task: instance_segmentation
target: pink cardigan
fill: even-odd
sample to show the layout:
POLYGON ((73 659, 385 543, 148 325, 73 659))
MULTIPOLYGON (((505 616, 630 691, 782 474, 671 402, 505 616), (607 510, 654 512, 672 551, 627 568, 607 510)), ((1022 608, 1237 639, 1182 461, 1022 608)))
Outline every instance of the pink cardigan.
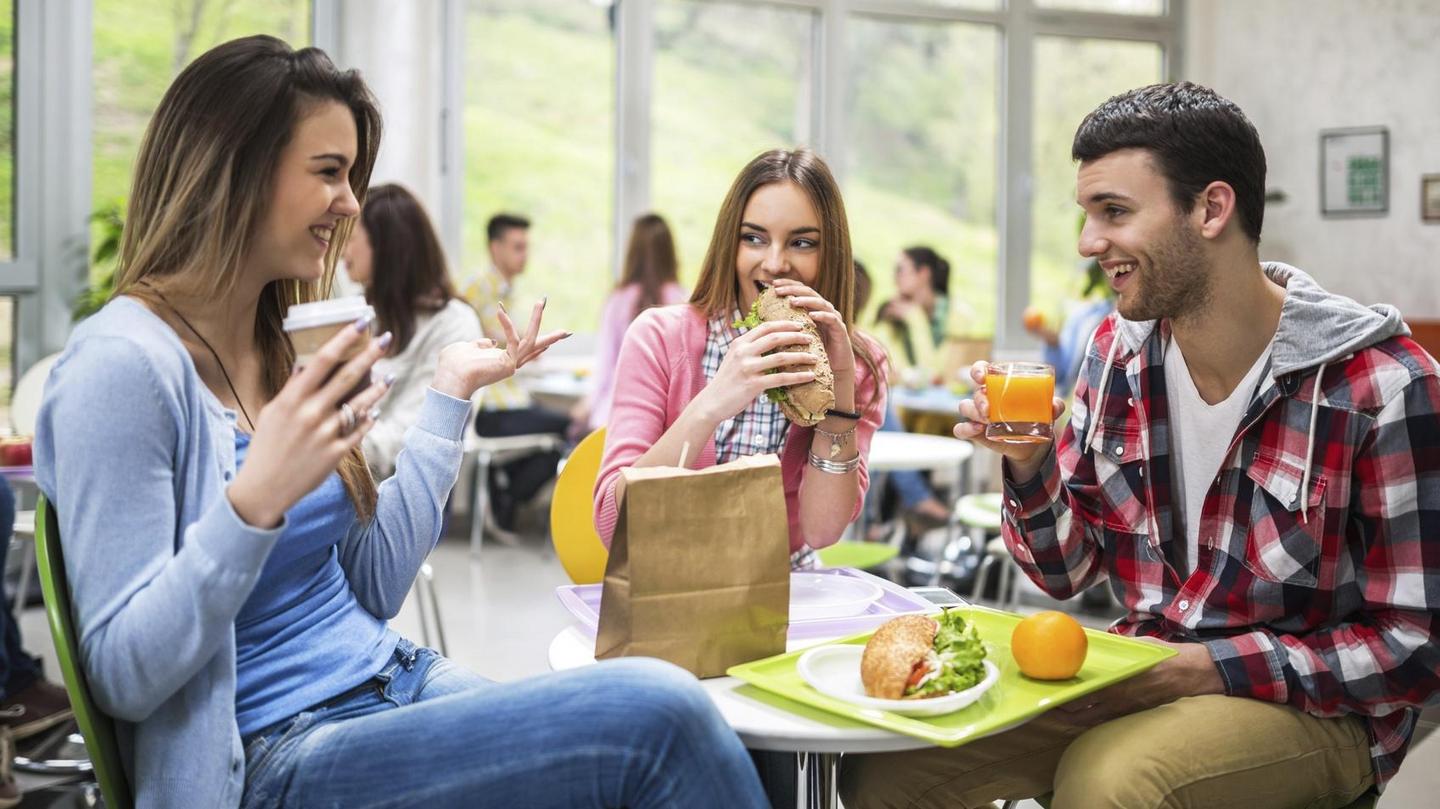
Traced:
MULTIPOLYGON (((630 466, 654 445, 707 383, 701 364, 708 334, 706 318, 695 306, 686 304, 648 309, 637 318, 626 333, 616 369, 617 380, 601 469, 594 490, 594 523, 603 543, 609 547, 618 517, 614 491, 621 469, 630 466)), ((859 472, 860 491, 851 514, 852 521, 860 512, 869 483, 866 461, 871 440, 885 413, 884 392, 863 362, 857 364, 857 404, 863 416, 855 434, 861 461, 859 472)), ((780 459, 787 506, 791 552, 798 550, 806 543, 799 524, 799 491, 814 430, 791 425, 780 459)), ((716 449, 713 434, 687 464, 692 469, 705 468, 716 464, 716 449)), ((885 372, 883 352, 872 339, 857 334, 855 339, 863 339, 880 366, 882 380, 885 372)))

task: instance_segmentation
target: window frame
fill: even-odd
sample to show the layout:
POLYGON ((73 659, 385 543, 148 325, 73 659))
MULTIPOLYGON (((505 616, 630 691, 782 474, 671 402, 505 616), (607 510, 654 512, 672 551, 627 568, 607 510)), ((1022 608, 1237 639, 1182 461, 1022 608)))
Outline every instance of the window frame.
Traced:
MULTIPOLYGON (((1182 74, 1185 0, 1167 0, 1163 14, 1152 16, 1040 8, 1031 0, 999 0, 994 11, 959 8, 918 0, 724 0, 731 3, 788 7, 809 10, 817 16, 813 29, 812 144, 827 160, 844 186, 847 86, 829 76, 845 77, 847 26, 853 15, 902 22, 961 22, 995 26, 1001 39, 998 75, 999 134, 997 172, 996 227, 1001 239, 996 271, 997 305, 994 343, 997 354, 1033 352, 1039 344, 1018 326, 1030 293, 1033 99, 1035 78, 1033 67, 1035 38, 1045 36, 1153 42, 1160 47, 1167 80, 1182 74)), ((654 0, 617 0, 615 170, 612 273, 618 273, 630 222, 650 206, 652 170, 650 113, 654 64, 654 0)), ((460 75, 461 54, 449 53, 444 61, 454 104, 467 77, 460 75)), ((457 211, 464 211, 459 170, 446 174, 446 201, 457 211)), ((447 234, 447 245, 464 265, 468 258, 459 255, 458 226, 447 234)), ((452 143, 458 141, 458 117, 451 115, 445 125, 452 143)), ((466 44, 451 33, 446 40, 446 48, 462 51, 466 44)), ((448 13, 463 15, 462 0, 446 0, 448 13)), ((451 153, 457 165, 465 156, 451 153)), ((464 27, 450 24, 447 33, 464 27)))

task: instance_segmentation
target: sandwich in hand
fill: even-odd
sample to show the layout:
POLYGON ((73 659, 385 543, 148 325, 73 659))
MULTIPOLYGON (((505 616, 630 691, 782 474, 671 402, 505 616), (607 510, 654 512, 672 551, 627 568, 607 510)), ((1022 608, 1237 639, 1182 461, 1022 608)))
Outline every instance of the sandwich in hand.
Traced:
POLYGON ((792 386, 766 390, 768 398, 779 405, 785 417, 793 423, 802 426, 813 426, 824 419, 827 411, 835 405, 834 379, 829 360, 817 327, 810 315, 804 310, 792 305, 787 298, 776 294, 771 288, 765 288, 755 302, 748 316, 734 323, 737 328, 755 328, 765 321, 788 320, 800 323, 809 340, 808 346, 785 346, 782 351, 808 351, 818 359, 813 366, 796 365, 771 372, 813 370, 815 377, 814 381, 792 386))
POLYGON ((959 611, 951 610, 935 617, 908 615, 895 618, 880 627, 866 644, 861 663, 861 678, 867 696, 885 699, 920 699, 938 697, 965 690, 979 684, 985 677, 984 661, 986 652, 973 626, 968 625, 959 611))

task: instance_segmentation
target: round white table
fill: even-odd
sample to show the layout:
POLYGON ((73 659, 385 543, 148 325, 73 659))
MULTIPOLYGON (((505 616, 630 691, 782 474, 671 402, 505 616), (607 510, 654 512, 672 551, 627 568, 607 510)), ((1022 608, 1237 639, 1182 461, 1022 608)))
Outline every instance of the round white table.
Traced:
MULTIPOLYGON (((776 706, 783 699, 732 677, 719 677, 699 681, 722 715, 749 749, 797 753, 798 779, 797 805, 809 809, 835 809, 838 805, 836 778, 840 754, 902 751, 930 747, 929 743, 917 738, 898 734, 787 701, 788 709, 776 706)), ((593 641, 573 626, 557 634, 549 648, 549 662, 552 670, 570 669, 594 663, 593 641)), ((812 640, 791 647, 814 645, 812 640)))
POLYGON ((936 414, 953 416, 959 419, 958 406, 964 400, 970 398, 970 394, 959 394, 941 386, 930 386, 918 389, 901 386, 892 386, 888 392, 889 400, 898 408, 910 412, 936 414))
POLYGON ((969 442, 949 437, 903 432, 877 431, 873 436, 868 457, 867 467, 871 472, 907 470, 940 470, 960 466, 968 462, 974 453, 973 447, 969 442))

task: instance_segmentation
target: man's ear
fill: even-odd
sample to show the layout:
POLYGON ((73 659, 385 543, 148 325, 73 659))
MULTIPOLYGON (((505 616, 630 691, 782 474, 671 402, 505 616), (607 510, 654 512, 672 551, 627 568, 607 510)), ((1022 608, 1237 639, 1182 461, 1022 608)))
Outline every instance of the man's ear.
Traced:
POLYGON ((1197 197, 1194 212, 1202 236, 1209 239, 1219 238, 1236 214, 1236 195, 1232 186, 1222 181, 1213 181, 1197 197))

